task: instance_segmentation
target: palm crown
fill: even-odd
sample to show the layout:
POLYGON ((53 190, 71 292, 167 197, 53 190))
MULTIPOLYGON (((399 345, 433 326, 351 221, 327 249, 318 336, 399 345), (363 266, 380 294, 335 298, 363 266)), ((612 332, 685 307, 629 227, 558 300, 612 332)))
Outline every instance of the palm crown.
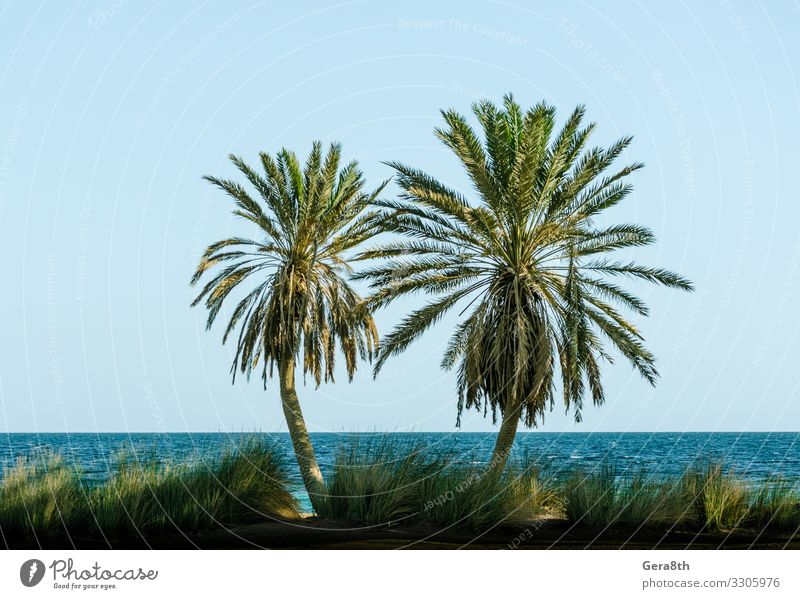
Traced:
POLYGON ((254 223, 263 237, 260 241, 234 237, 212 244, 205 252, 191 281, 194 285, 209 269, 218 268, 216 273, 205 285, 192 304, 203 301, 208 310, 207 327, 211 327, 229 294, 246 281, 253 281, 246 295, 235 305, 224 333, 223 344, 239 325, 239 331, 232 371, 250 372, 260 364, 265 384, 274 365, 295 354, 302 342, 304 372, 311 374, 317 383, 332 380, 337 342, 344 355, 348 375, 352 378, 358 356, 370 358, 377 343, 377 334, 372 317, 363 308, 363 301, 346 280, 350 269, 342 254, 357 246, 371 235, 374 222, 373 215, 365 211, 382 187, 372 193, 364 192, 364 178, 354 162, 339 170, 341 147, 334 143, 323 158, 321 143, 316 142, 303 169, 293 151, 282 150, 275 159, 265 153, 260 154, 264 175, 259 174, 235 155, 229 158, 258 193, 263 203, 256 202, 243 187, 234 181, 205 177, 210 182, 229 194, 236 202, 235 214, 254 223))
POLYGON ((605 401, 599 366, 602 359, 612 360, 603 343, 608 340, 651 384, 658 378, 653 355, 644 347, 640 333, 617 308, 621 306, 641 315, 648 314, 645 304, 613 279, 628 276, 687 290, 692 284, 670 271, 614 260, 606 255, 616 250, 650 244, 655 238, 649 229, 632 223, 599 228, 592 219, 627 196, 633 188, 624 178, 643 166, 635 162, 611 174, 603 174, 632 141, 629 136, 606 148, 585 148, 594 125, 582 126, 584 107, 577 107, 561 130, 555 133, 555 109, 542 103, 524 112, 511 96, 505 96, 502 108, 485 101, 472 107, 485 135, 482 141, 460 114, 443 110, 445 125, 434 133, 461 161, 474 187, 475 202, 419 170, 392 162, 402 192, 398 200, 377 202, 385 209, 385 228, 404 237, 359 255, 362 259, 384 258, 383 262, 356 275, 371 282, 373 306, 379 307, 403 295, 421 292, 438 297, 409 315, 380 344, 376 372, 388 357, 404 350, 448 311, 458 306, 464 317, 449 340, 442 362, 444 368, 458 367, 458 419, 465 408, 490 409, 495 419, 498 410, 515 423, 521 418, 527 426, 535 426, 553 406, 559 369, 565 407, 579 420, 586 386, 597 405, 605 401))

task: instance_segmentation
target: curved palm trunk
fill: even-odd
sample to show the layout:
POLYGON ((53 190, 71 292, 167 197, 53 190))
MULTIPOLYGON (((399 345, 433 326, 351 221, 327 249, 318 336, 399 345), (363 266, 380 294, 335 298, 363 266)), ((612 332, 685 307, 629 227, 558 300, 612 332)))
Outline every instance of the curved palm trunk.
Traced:
POLYGON ((502 471, 507 463, 508 457, 512 449, 517 430, 521 406, 507 411, 503 415, 501 426, 499 431, 497 437, 490 466, 490 470, 502 471))
POLYGON ((311 441, 304 420, 295 386, 295 362, 293 357, 282 361, 279 372, 281 401, 288 429, 304 485, 308 493, 312 506, 316 512, 320 513, 319 506, 326 493, 326 489, 311 441))

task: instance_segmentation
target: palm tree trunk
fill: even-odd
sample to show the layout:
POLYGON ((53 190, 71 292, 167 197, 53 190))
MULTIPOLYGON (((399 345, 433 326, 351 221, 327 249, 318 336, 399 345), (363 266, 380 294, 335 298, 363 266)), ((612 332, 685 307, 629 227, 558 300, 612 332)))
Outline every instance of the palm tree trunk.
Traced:
POLYGON ((316 512, 320 513, 319 506, 326 493, 326 489, 311 441, 304 420, 295 386, 295 359, 291 357, 282 361, 279 372, 281 401, 288 429, 305 488, 308 493, 312 506, 316 512))
POLYGON ((504 469, 513 445, 517 430, 521 406, 508 410, 503 415, 501 426, 497 436, 495 447, 489 469, 500 472, 504 469))

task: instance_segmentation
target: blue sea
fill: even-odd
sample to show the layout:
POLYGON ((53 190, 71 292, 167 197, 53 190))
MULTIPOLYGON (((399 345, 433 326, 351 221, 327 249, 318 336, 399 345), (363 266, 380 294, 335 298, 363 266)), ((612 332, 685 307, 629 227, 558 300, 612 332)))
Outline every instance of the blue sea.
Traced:
MULTIPOLYGON (((644 471, 656 476, 679 475, 699 459, 710 458, 723 461, 741 477, 754 481, 777 477, 800 480, 800 432, 758 433, 561 433, 519 432, 513 455, 527 458, 556 475, 579 469, 590 470, 608 462, 619 475, 644 471)), ((0 436, 0 464, 7 468, 20 457, 45 449, 60 452, 68 462, 78 465, 87 478, 98 481, 104 479, 114 463, 114 454, 126 448, 169 462, 209 459, 224 449, 235 447, 244 435, 221 433, 105 433, 51 434, 7 433, 0 436)), ((337 448, 358 436, 360 447, 368 448, 371 443, 385 438, 402 445, 422 447, 433 456, 447 454, 468 462, 486 462, 490 457, 495 438, 494 433, 368 433, 354 434, 316 433, 312 438, 323 473, 329 470, 337 448)), ((259 433, 285 453, 299 481, 288 433, 259 433)), ((296 493, 303 507, 310 510, 308 499, 297 482, 296 493)))

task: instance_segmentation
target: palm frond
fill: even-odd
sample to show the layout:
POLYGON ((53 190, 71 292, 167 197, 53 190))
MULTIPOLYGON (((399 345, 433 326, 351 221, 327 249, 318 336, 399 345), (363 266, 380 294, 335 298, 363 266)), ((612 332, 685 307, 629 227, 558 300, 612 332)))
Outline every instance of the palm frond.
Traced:
POLYGON ((433 297, 425 306, 411 313, 379 344, 376 373, 389 357, 405 350, 448 311, 457 308, 464 317, 455 328, 443 355, 442 368, 457 368, 458 421, 463 410, 475 408, 493 416, 510 410, 528 426, 535 426, 553 406, 558 379, 566 408, 579 420, 587 392, 596 406, 605 401, 600 362, 614 360, 604 343, 625 357, 648 382, 656 382, 655 358, 645 347, 639 331, 616 307, 646 316, 646 304, 612 278, 630 277, 683 290, 692 290, 690 281, 672 271, 613 260, 613 252, 654 244, 654 233, 638 224, 619 224, 598 229, 592 218, 622 201, 633 189, 627 178, 643 166, 634 162, 610 175, 605 174, 633 140, 625 136, 607 148, 588 148, 594 124, 582 125, 586 109, 579 105, 557 132, 554 107, 541 103, 525 111, 508 94, 500 107, 484 100, 472 106, 483 134, 479 136, 464 117, 452 110, 442 111, 444 124, 434 133, 460 161, 475 189, 463 194, 418 169, 396 162, 387 163, 396 170, 400 199, 378 201, 380 229, 402 237, 361 253, 357 259, 381 261, 356 273, 356 279, 370 282, 373 293, 366 301, 373 309, 418 293, 433 297))
POLYGON ((333 380, 335 357, 341 351, 349 378, 353 376, 359 358, 371 360, 378 346, 377 330, 367 304, 340 275, 349 272, 348 254, 381 230, 377 223, 384 217, 372 206, 387 183, 367 192, 364 177, 354 161, 341 168, 341 146, 333 143, 325 153, 320 142, 314 143, 303 166, 294 152, 284 149, 274 157, 260 153, 262 172, 257 172, 234 154, 229 159, 258 194, 253 197, 240 183, 211 176, 204 178, 233 198, 237 207, 233 212, 258 226, 268 239, 262 242, 234 236, 207 247, 190 282, 193 286, 211 273, 191 305, 203 302, 208 311, 207 327, 211 327, 231 296, 240 288, 249 287, 236 301, 223 335, 224 344, 238 328, 237 343, 231 371, 249 374, 258 368, 265 385, 281 358, 301 352, 304 371, 317 384, 333 380))

